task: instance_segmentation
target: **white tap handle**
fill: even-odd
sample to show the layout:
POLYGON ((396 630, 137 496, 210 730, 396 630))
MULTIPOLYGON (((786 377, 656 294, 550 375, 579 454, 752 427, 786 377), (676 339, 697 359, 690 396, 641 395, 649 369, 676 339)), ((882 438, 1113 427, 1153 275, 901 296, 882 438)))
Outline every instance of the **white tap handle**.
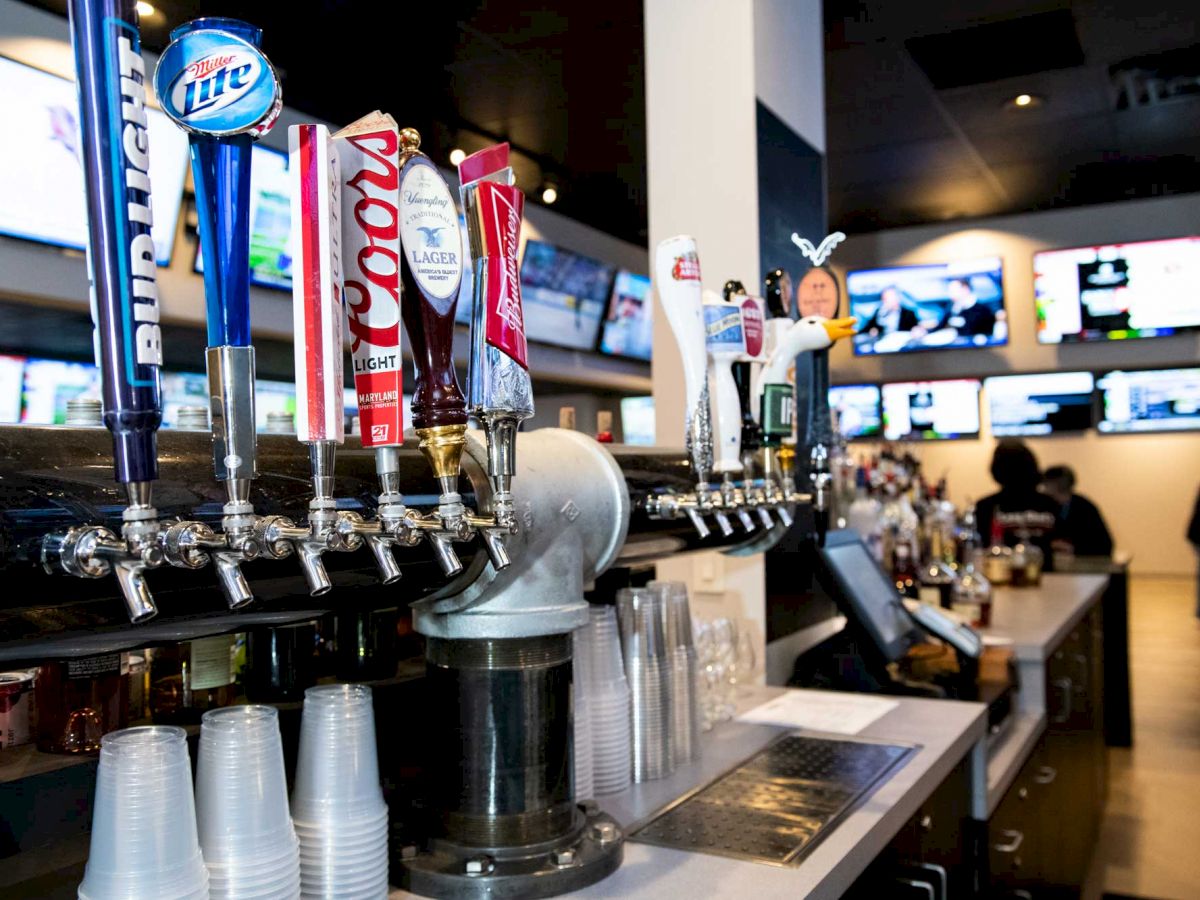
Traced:
POLYGON ((657 247, 655 261, 655 282, 660 303, 676 339, 681 355, 685 386, 685 436, 688 449, 699 480, 704 481, 711 469, 711 429, 708 393, 704 319, 700 270, 695 240, 686 234, 662 241, 657 247))
POLYGON ((794 322, 789 318, 783 317, 767 318, 764 330, 764 351, 763 356, 764 362, 754 370, 752 384, 751 398, 752 414, 756 422, 761 424, 761 399, 766 382, 763 377, 763 373, 766 366, 771 359, 775 349, 784 339, 794 322))
POLYGON ((824 324, 827 320, 822 317, 812 316, 789 323, 788 329, 778 338, 767 362, 760 372, 754 390, 755 404, 760 405, 763 392, 767 384, 778 384, 787 382, 787 372, 789 367, 800 353, 827 348, 832 345, 833 341, 826 329, 824 324))
POLYGON ((300 442, 344 441, 343 346, 343 276, 341 264, 341 244, 340 167, 328 128, 322 125, 304 124, 289 127, 291 199, 292 220, 296 225, 293 253, 294 266, 293 285, 294 343, 297 402, 296 427, 300 442))
POLYGON ((715 408, 714 419, 714 472, 720 474, 740 473, 743 467, 740 459, 741 441, 741 408, 731 366, 747 352, 740 306, 736 303, 727 303, 712 292, 705 292, 704 305, 707 350, 710 360, 715 408))

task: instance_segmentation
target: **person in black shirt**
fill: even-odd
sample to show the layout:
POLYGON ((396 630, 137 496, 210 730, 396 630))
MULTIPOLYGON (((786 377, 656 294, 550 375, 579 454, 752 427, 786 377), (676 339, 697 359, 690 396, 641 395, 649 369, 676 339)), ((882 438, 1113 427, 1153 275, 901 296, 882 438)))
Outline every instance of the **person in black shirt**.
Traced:
POLYGON ((1058 507, 1054 500, 1039 491, 1040 471, 1036 457, 1023 442, 1016 440, 1002 440, 997 445, 990 468, 991 475, 1000 487, 999 491, 978 501, 976 505, 976 519, 980 534, 985 543, 1000 542, 1010 546, 1020 542, 1030 543, 1042 550, 1045 560, 1044 567, 1047 572, 1053 569, 1052 542, 1056 531, 1058 507))
POLYGON ((1057 551, 1071 553, 1076 556, 1094 556, 1111 557, 1113 549, 1113 539, 1097 506, 1085 497, 1074 492, 1076 480, 1072 469, 1066 465, 1051 466, 1042 475, 1042 491, 1059 505, 1058 518, 1053 543, 1057 551))
POLYGON ((918 316, 913 310, 903 305, 901 292, 896 286, 889 286, 882 291, 879 305, 860 331, 875 337, 901 332, 910 332, 918 328, 918 316))
POLYGON ((989 339, 993 336, 997 319, 996 314, 989 308, 980 304, 968 280, 963 278, 955 278, 948 282, 947 290, 952 303, 939 324, 938 329, 953 328, 960 338, 972 338, 981 337, 989 339))

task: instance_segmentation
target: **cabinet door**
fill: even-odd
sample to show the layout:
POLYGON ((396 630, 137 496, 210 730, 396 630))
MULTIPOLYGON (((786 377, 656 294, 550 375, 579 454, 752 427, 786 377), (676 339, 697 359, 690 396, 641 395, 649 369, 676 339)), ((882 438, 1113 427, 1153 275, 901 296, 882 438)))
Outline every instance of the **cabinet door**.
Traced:
POLYGON ((1043 813, 1037 792, 1030 777, 1031 767, 1028 763, 1022 770, 988 823, 987 834, 987 854, 993 892, 1003 895, 1005 891, 1030 890, 1043 881, 1043 813))

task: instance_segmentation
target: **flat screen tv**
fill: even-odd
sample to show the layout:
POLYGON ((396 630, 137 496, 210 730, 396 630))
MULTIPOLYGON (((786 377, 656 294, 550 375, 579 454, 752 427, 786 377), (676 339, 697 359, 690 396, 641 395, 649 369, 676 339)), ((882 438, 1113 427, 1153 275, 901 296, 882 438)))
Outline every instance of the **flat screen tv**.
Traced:
POLYGON ((848 440, 878 438, 882 433, 882 415, 880 386, 872 384, 832 386, 829 391, 829 403, 840 434, 848 440))
POLYGON ((903 266, 850 272, 846 278, 850 313, 858 319, 857 332, 853 340, 854 353, 861 355, 885 354, 935 349, 974 348, 1007 344, 1008 328, 1003 291, 1002 263, 998 256, 950 263, 903 266))
POLYGON ((20 421, 22 404, 23 378, 25 359, 17 356, 0 355, 0 423, 16 423, 20 421))
POLYGON ((883 437, 887 440, 931 440, 978 437, 980 430, 980 413, 979 404, 980 382, 974 379, 947 380, 888 383, 882 384, 883 437))
MULTIPOLYGON (((87 215, 78 132, 78 103, 75 82, 0 56, 0 121, 5 122, 4 137, 0 142, 0 233, 41 243, 83 250, 87 243, 87 215)), ((188 136, 168 121, 165 115, 156 109, 147 109, 153 224, 151 231, 157 264, 165 266, 170 262, 188 163, 188 136)))
POLYGON ((526 242, 521 269, 523 306, 527 339, 579 350, 595 350, 615 273, 615 267, 538 240, 531 239, 526 242))
POLYGON ((619 270, 614 281, 607 313, 601 333, 600 350, 605 353, 648 361, 651 357, 653 333, 653 307, 651 291, 651 282, 648 277, 625 270, 619 270))
MULTIPOLYGON (((290 290, 292 277, 290 187, 288 180, 288 153, 256 144, 253 148, 251 162, 250 221, 250 246, 249 257, 251 282, 257 286, 290 290)), ((203 274, 203 260, 198 242, 194 270, 203 274)))
POLYGON ((650 396, 622 397, 620 404, 623 443, 637 445, 654 445, 656 441, 656 423, 654 398, 650 396))
POLYGON ((44 359, 27 359, 23 369, 21 422, 29 424, 52 425, 66 423, 67 401, 84 396, 101 398, 101 381, 99 369, 93 364, 44 359))
POLYGON ((1093 424, 1094 392, 1094 376, 1089 372, 1056 372, 1050 373, 990 377, 984 380, 984 390, 988 404, 992 434, 997 437, 1040 436, 1089 430, 1093 424))
POLYGON ((1038 341, 1050 344, 1164 336, 1200 326, 1200 236, 1046 251, 1034 254, 1034 280, 1038 341))
POLYGON ((1102 415, 1097 427, 1103 433, 1136 433, 1178 431, 1200 429, 1200 368, 1169 369, 1133 371, 1111 371, 1100 377, 1098 383, 1102 400, 1102 415))

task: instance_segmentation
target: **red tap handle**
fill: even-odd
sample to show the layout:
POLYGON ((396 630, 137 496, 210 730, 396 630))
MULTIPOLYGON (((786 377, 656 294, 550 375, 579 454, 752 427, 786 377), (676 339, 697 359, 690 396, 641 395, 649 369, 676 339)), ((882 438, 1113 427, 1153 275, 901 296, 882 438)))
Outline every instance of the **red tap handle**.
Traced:
POLYGON ((402 314, 414 359, 415 387, 412 404, 413 424, 418 429, 467 423, 466 400, 458 382, 453 360, 453 345, 456 304, 463 273, 463 251, 457 210, 450 188, 434 164, 417 150, 420 136, 410 128, 401 132, 402 155, 408 156, 400 171, 400 231, 403 261, 401 267, 403 290, 402 314))

